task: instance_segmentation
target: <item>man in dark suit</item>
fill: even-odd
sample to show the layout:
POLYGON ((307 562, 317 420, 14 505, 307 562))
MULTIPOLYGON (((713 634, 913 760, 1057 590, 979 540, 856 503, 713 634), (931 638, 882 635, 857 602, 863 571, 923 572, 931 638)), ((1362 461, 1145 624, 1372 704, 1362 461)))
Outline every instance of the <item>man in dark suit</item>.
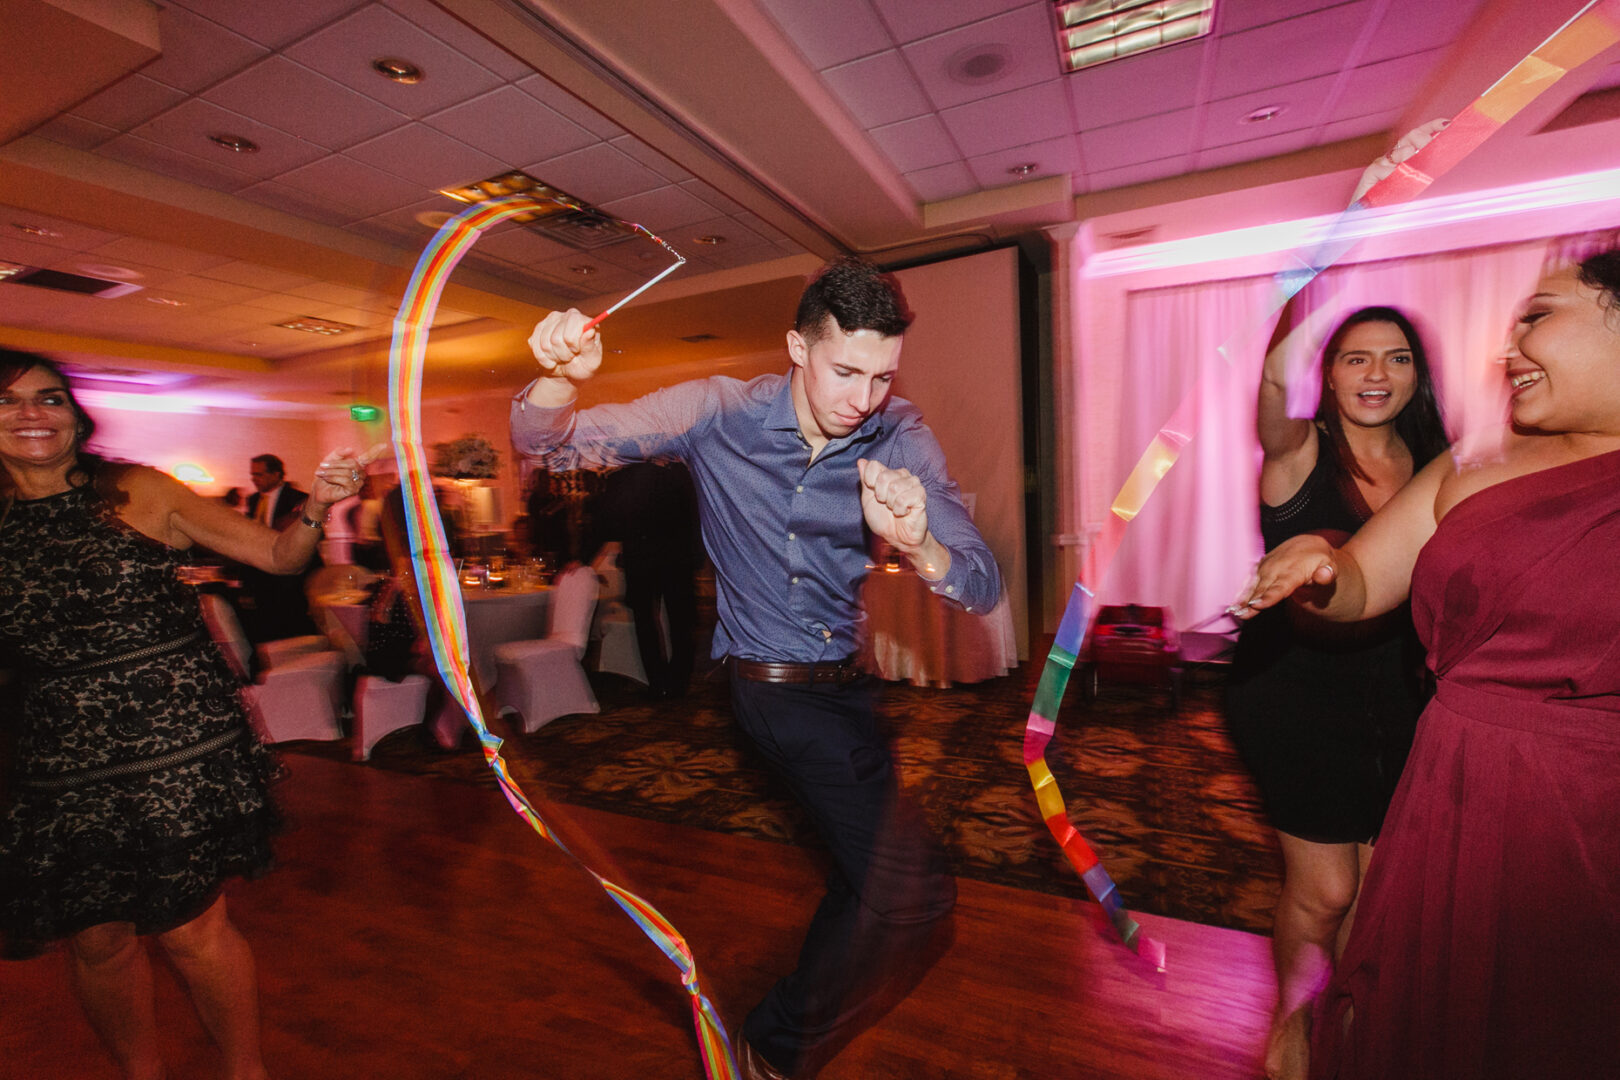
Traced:
MULTIPOLYGON (((303 586, 304 574, 274 575, 250 568, 244 568, 241 575, 244 599, 251 601, 251 609, 243 611, 244 633, 253 643, 315 633, 316 629, 309 615, 303 586)), ((277 530, 287 525, 294 516, 301 513, 308 495, 284 481, 284 465, 280 458, 271 454, 262 454, 250 459, 250 474, 255 492, 248 496, 245 505, 246 516, 277 530)), ((320 565, 318 557, 311 566, 320 565)))

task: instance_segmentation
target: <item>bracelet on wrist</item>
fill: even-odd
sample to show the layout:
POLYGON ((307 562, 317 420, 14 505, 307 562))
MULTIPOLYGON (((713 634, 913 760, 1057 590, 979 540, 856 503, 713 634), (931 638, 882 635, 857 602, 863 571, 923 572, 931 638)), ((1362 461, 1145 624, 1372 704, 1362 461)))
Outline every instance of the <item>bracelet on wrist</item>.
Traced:
POLYGON ((317 519, 313 519, 308 516, 307 512, 300 511, 300 522, 305 526, 317 530, 323 530, 326 523, 325 518, 317 519))

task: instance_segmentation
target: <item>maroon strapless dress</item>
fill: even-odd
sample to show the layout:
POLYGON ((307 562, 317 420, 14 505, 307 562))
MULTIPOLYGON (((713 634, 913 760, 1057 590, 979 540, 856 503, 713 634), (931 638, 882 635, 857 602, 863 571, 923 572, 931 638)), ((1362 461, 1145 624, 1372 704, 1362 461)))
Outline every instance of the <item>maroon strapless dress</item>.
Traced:
POLYGON ((1620 1077, 1620 859, 1620 451, 1499 483, 1461 502, 1445 516, 1414 568, 1412 610, 1439 687, 1423 718, 1364 883, 1353 934, 1315 1017, 1312 1076, 1341 1078, 1620 1077))

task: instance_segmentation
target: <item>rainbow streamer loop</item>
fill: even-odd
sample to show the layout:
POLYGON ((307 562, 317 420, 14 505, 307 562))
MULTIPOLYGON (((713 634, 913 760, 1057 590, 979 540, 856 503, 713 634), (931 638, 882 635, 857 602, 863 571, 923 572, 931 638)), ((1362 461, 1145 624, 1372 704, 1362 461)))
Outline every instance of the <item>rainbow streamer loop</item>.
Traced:
MULTIPOLYGON (((423 605, 427 634, 438 670, 467 715, 500 788, 512 807, 537 833, 563 851, 594 880, 676 966, 689 997, 706 1077, 735 1080, 738 1074, 726 1029, 701 987, 692 951, 675 927, 647 901, 597 873, 561 841, 513 779, 500 752, 502 741, 487 728, 469 663, 467 628, 459 585, 432 490, 420 424, 421 385, 429 327, 448 276, 482 231, 503 221, 566 201, 521 193, 474 204, 445 223, 424 250, 411 277, 395 321, 390 356, 389 389, 395 456, 399 471, 414 572, 423 605)), ((638 225, 630 225, 672 254, 673 264, 597 318, 598 322, 686 261, 665 242, 638 225)))
MULTIPOLYGON (((1085 582, 1101 583, 1129 524, 1137 516, 1196 433, 1196 384, 1145 450, 1119 492, 1068 603, 1040 679, 1026 725, 1023 754, 1043 819, 1092 895, 1111 920, 1123 943, 1164 971, 1165 948, 1143 934, 1120 902, 1116 887, 1093 850, 1069 822, 1067 807, 1043 755, 1056 731, 1056 720, 1071 670, 1084 649, 1095 606, 1095 593, 1085 582)), ((1591 0, 1576 15, 1460 113, 1430 141, 1350 206, 1315 248, 1276 276, 1273 300, 1263 318, 1272 319, 1292 297, 1346 253, 1354 242, 1340 236, 1342 222, 1363 210, 1409 201, 1467 156, 1499 128, 1569 72, 1620 40, 1620 0, 1591 0)), ((1228 356, 1229 342, 1220 352, 1228 356)))

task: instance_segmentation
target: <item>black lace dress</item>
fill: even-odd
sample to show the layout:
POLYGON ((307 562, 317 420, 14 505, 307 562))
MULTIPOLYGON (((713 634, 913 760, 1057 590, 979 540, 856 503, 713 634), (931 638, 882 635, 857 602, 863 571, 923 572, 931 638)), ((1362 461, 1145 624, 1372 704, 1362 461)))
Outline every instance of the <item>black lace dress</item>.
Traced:
POLYGON ((258 876, 272 863, 269 837, 278 822, 267 789, 272 759, 248 728, 237 681, 203 628, 195 591, 177 580, 178 552, 120 523, 87 486, 45 498, 14 503, 0 528, 0 635, 27 666, 20 697, 9 691, 0 716, 15 732, 9 803, 0 813, 0 943, 9 958, 27 957, 87 927, 113 921, 132 922, 141 934, 173 929, 206 910, 230 875, 258 876))

